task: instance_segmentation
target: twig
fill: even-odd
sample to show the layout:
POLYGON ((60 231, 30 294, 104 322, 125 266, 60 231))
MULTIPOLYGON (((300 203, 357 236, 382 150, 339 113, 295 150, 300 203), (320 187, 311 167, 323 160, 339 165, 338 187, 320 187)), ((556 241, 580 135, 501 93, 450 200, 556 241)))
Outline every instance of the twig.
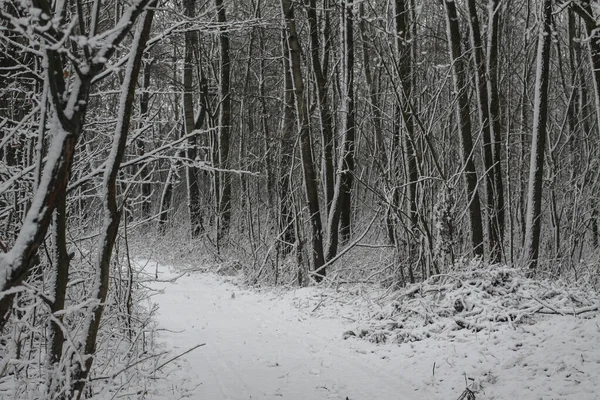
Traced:
POLYGON ((543 306, 553 311, 558 314, 565 315, 563 312, 547 304, 546 304, 537 298, 535 297, 531 297, 532 299, 536 301, 543 306))
POLYGON ((562 315, 566 315, 569 314, 574 316, 589 312, 598 311, 600 306, 596 305, 591 305, 593 306, 582 307, 577 309, 571 310, 561 310, 555 309, 548 307, 551 311, 543 311, 541 308, 538 312, 542 314, 550 314, 557 313, 562 315))
POLYGON ((313 309, 311 312, 312 313, 314 313, 323 303, 325 299, 325 298, 323 295, 321 299, 319 302, 313 309))
POLYGON ((332 264, 354 247, 364 238, 369 231, 379 214, 378 215, 379 210, 375 213, 375 217, 371 220, 369 224, 362 234, 351 243, 347 246, 334 257, 328 261, 323 265, 314 271, 309 271, 309 275, 317 275, 326 268, 332 264))
POLYGON ((143 362, 153 358, 159 357, 163 355, 169 353, 165 351, 157 354, 153 354, 144 358, 140 359, 133 363, 118 371, 110 376, 103 376, 91 378, 90 381, 104 380, 108 380, 116 378, 119 375, 129 369, 143 362))
POLYGON ((176 356, 168 360, 155 369, 155 371, 157 371, 161 369, 168 364, 177 359, 189 353, 199 347, 206 345, 206 343, 202 343, 195 346, 176 356))

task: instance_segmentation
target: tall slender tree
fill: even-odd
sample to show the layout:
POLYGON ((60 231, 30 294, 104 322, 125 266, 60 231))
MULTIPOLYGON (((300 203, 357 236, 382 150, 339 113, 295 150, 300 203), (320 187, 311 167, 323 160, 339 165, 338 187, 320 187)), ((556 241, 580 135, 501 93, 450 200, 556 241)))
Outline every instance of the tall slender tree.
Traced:
POLYGON ((324 257, 322 225, 319 203, 318 182, 314 163, 314 159, 310 134, 308 108, 305 100, 304 85, 302 74, 301 46, 297 35, 293 4, 291 0, 281 0, 282 12, 286 27, 292 79, 293 83, 300 140, 300 147, 306 199, 308 206, 312 240, 312 262, 316 280, 320 282, 326 275, 325 261, 324 257))
POLYGON ((473 57, 475 65, 475 73, 476 89, 478 97, 477 105, 479 112, 479 122, 483 140, 484 168, 486 195, 487 228, 490 253, 490 261, 497 264, 501 258, 501 246, 498 228, 498 215, 495 182, 491 119, 490 114, 488 87, 488 80, 486 76, 486 63, 476 4, 475 0, 467 0, 469 13, 470 33, 471 46, 473 50, 473 57))
MULTIPOLYGON (((312 68, 315 78, 319 105, 318 109, 321 123, 321 139, 323 144, 322 157, 322 164, 325 198, 325 209, 328 214, 332 204, 335 188, 334 163, 333 155, 334 151, 333 124, 333 119, 331 111, 329 89, 330 83, 321 62, 319 30, 316 0, 310 0, 308 10, 308 18, 310 30, 310 45, 312 68)), ((323 35, 323 39, 326 43, 332 39, 329 36, 329 29, 325 29, 323 35)), ((323 7, 324 19, 328 22, 330 12, 327 7, 323 7)), ((329 57, 328 50, 324 55, 325 60, 329 57)))
POLYGON ((459 133, 461 138, 464 175, 466 181, 472 249, 474 255, 483 256, 484 251, 483 228, 479 196, 477 186, 478 181, 474 161, 474 155, 472 135, 470 107, 466 76, 466 68, 464 56, 462 52, 460 29, 456 4, 454 0, 444 0, 446 15, 447 36, 449 48, 449 56, 452 67, 454 90, 457 98, 456 105, 456 111, 459 133))
MULTIPOLYGON (((408 193, 408 216, 411 235, 417 235, 408 240, 408 273, 410 281, 414 283, 414 275, 413 266, 415 249, 419 240, 417 192, 419 176, 418 159, 415 132, 415 118, 413 114, 415 109, 412 98, 414 77, 413 66, 413 50, 415 45, 412 35, 411 24, 411 10, 406 0, 395 0, 395 7, 396 50, 398 59, 398 74, 400 81, 401 92, 397 99, 395 114, 400 121, 396 122, 395 141, 402 146, 406 157, 401 157, 400 149, 396 149, 395 153, 397 158, 395 162, 397 168, 405 161, 408 179, 407 185, 408 193), (404 135, 400 134, 400 125, 404 125, 404 135), (399 137, 403 135, 403 140, 399 137)), ((398 195, 398 188, 393 198, 397 203, 398 195)), ((395 204, 396 208, 401 205, 395 204)), ((399 242, 398 237, 395 244, 399 242)))
MULTIPOLYGON (((218 141, 219 151, 219 166, 223 171, 231 168, 229 160, 231 128, 231 116, 230 69, 231 71, 229 34, 226 26, 227 20, 225 7, 222 0, 215 0, 220 31, 219 35, 220 51, 220 88, 219 131, 218 141)), ((224 171, 219 173, 222 176, 220 180, 222 188, 217 188, 221 191, 220 202, 218 205, 220 219, 218 236, 222 238, 229 231, 231 216, 231 173, 224 171)))
POLYGON ((326 260, 330 260, 336 256, 339 242, 345 243, 350 237, 353 179, 355 164, 355 117, 354 94, 354 45, 353 22, 353 1, 345 1, 340 24, 342 28, 342 34, 340 34, 341 46, 344 50, 342 96, 344 115, 344 122, 343 127, 344 133, 338 166, 338 172, 333 199, 329 213, 328 226, 329 240, 326 260))
MULTIPOLYGON (((489 112, 491 132, 491 139, 493 143, 493 157, 494 191, 495 227, 498 249, 492 248, 491 260, 499 262, 502 255, 502 249, 504 244, 506 219, 503 166, 503 156, 502 152, 503 142, 501 118, 499 85, 498 82, 498 58, 500 45, 499 40, 500 19, 501 13, 500 0, 490 0, 489 7, 487 52, 486 73, 489 97, 489 112)), ((506 7, 512 7, 508 3, 506 7)))
MULTIPOLYGON (((188 135, 186 153, 187 161, 185 169, 187 185, 188 205, 191 228, 191 236, 194 238, 199 236, 204 230, 200 196, 200 191, 198 177, 198 170, 195 164, 197 156, 197 143, 196 136, 191 135, 195 128, 194 97, 194 54, 198 46, 197 32, 191 29, 187 29, 184 34, 185 46, 183 76, 183 107, 184 115, 183 136, 188 135)), ((196 0, 185 0, 184 4, 186 17, 191 21, 195 18, 196 10, 196 0)))
POLYGON ((294 152, 294 88, 291 73, 288 42, 284 31, 282 38, 283 60, 284 92, 283 110, 281 124, 281 133, 280 156, 278 178, 279 218, 279 230, 283 233, 282 237, 284 254, 290 250, 292 244, 296 241, 294 216, 293 213, 293 197, 291 191, 291 182, 294 152))
POLYGON ((527 205, 525 242, 523 256, 523 261, 532 272, 537 269, 540 243, 541 223, 542 188, 544 169, 545 147, 547 132, 548 106, 548 93, 550 70, 550 57, 552 38, 552 0, 544 0, 541 9, 541 25, 539 33, 537 59, 533 124, 533 134, 531 148, 527 205))

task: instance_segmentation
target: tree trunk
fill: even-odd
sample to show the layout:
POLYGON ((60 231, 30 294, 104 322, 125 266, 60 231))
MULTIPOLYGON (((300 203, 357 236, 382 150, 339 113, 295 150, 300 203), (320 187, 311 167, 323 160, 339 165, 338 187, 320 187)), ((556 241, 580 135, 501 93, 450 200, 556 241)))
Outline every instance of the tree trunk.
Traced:
MULTIPOLYGON (((231 129, 231 107, 230 76, 229 33, 227 32, 225 7, 222 0, 215 0, 215 5, 217 9, 217 17, 220 27, 220 35, 219 33, 221 63, 220 64, 220 97, 219 128, 219 167, 225 170, 230 169, 229 157, 231 129)), ((220 182, 222 188, 219 206, 219 213, 220 221, 218 235, 221 240, 229 232, 231 216, 231 173, 227 172, 220 172, 221 177, 220 182)))
POLYGON ((293 5, 291 0, 281 0, 282 11, 287 29, 287 39, 290 55, 290 64, 295 96, 298 123, 300 132, 300 144, 302 164, 304 179, 304 188, 309 210, 312 239, 312 261, 316 279, 319 283, 326 275, 323 247, 322 232, 322 225, 319 205, 318 186, 317 176, 314 165, 314 160, 310 135, 308 110, 304 97, 304 86, 301 67, 301 47, 297 36, 293 5))
POLYGON ((355 162, 354 158, 355 150, 355 126, 354 95, 354 51, 353 28, 353 2, 349 0, 344 3, 341 24, 343 28, 340 38, 345 57, 344 63, 344 81, 342 85, 342 93, 344 104, 345 119, 344 128, 344 136, 338 169, 339 170, 331 208, 329 212, 328 223, 329 243, 326 260, 331 260, 336 256, 339 242, 345 243, 349 239, 351 219, 351 196, 354 176, 355 162))
MULTIPOLYGON (((398 100, 397 111, 398 117, 402 118, 405 130, 404 141, 398 138, 397 142, 402 143, 406 157, 405 162, 397 149, 395 153, 398 158, 395 163, 397 167, 404 161, 408 172, 408 212, 410 231, 411 236, 408 240, 408 273, 410 282, 414 284, 414 274, 413 267, 417 245, 420 241, 420 235, 418 229, 418 212, 417 195, 419 175, 417 151, 415 136, 415 119, 413 114, 412 99, 414 77, 413 76, 413 49, 415 45, 411 35, 411 25, 410 12, 405 0, 395 0, 395 21, 397 38, 396 48, 399 66, 399 75, 402 92, 398 100)), ((398 199, 399 193, 395 194, 394 199, 398 199)), ((400 129, 400 123, 397 128, 400 129)), ((398 237, 395 242, 398 243, 398 237)))
POLYGON ((356 143, 355 110, 354 55, 354 8, 353 0, 347 0, 345 3, 345 48, 346 60, 345 71, 346 97, 346 107, 345 135, 343 147, 341 170, 340 178, 341 182, 340 189, 340 203, 341 207, 340 212, 340 240, 342 244, 347 243, 350 238, 351 233, 352 211, 352 197, 354 181, 356 143))
POLYGON ((596 111, 596 116, 597 128, 600 133, 600 33, 598 27, 596 14, 594 9, 597 5, 597 1, 574 1, 569 3, 573 9, 581 18, 585 24, 588 40, 586 40, 588 44, 589 52, 594 88, 596 111), (592 5, 594 2, 594 7, 592 5))
POLYGON ((77 363, 73 370, 73 377, 70 381, 73 389, 66 394, 73 393, 73 398, 81 399, 93 361, 96 350, 96 341, 105 304, 109 289, 110 263, 113 249, 117 236, 122 210, 119 210, 117 202, 117 178, 121 162, 124 156, 134 103, 138 75, 141 68, 143 52, 150 33, 156 0, 153 0, 142 22, 135 33, 122 87, 118 115, 122 117, 117 122, 111 150, 105 170, 103 184, 103 204, 104 222, 100 233, 98 255, 95 274, 95 283, 92 297, 95 301, 83 328, 83 356, 85 365, 77 363))
MULTIPOLYGON (((316 83, 319 106, 319 114, 321 123, 322 143, 323 148, 322 155, 322 166, 324 179, 325 205, 325 209, 328 213, 333 200, 335 184, 333 152, 333 122, 329 104, 329 83, 327 78, 324 74, 321 62, 319 49, 320 45, 316 6, 316 0, 310 0, 308 11, 308 18, 310 29, 310 44, 312 65, 316 83)), ((330 40, 327 28, 324 33, 324 39, 327 43, 330 40)), ((325 18, 329 20, 329 10, 324 10, 325 18)), ((325 58, 329 57, 326 51, 325 58)))
POLYGON ((544 0, 542 7, 542 26, 538 41, 538 46, 533 123, 533 134, 531 152, 526 221, 526 229, 523 261, 533 274, 537 267, 540 241, 541 225, 542 184, 543 180, 548 104, 548 92, 550 68, 549 64, 552 38, 552 0, 544 0))
POLYGON ((374 153, 376 156, 375 164, 381 176, 384 177, 387 173, 387 166, 388 162, 382 127, 382 113, 379 102, 376 85, 373 79, 371 68, 371 61, 370 48, 366 22, 364 16, 364 3, 360 3, 360 21, 359 25, 362 43, 362 50, 364 73, 369 95, 369 107, 371 111, 374 134, 374 153))
MULTIPOLYGON (((502 137, 500 116, 501 112, 500 107, 498 77, 499 28, 500 16, 500 0, 490 0, 488 25, 490 30, 488 34, 487 60, 486 69, 488 81, 489 98, 489 116, 491 120, 491 137, 493 144, 493 165, 495 200, 494 208, 496 213, 495 226, 498 247, 497 262, 500 262, 503 252, 502 250, 505 236, 506 212, 506 206, 505 201, 502 162, 502 137)), ((490 259, 495 259, 494 254, 492 254, 490 259)))
MULTIPOLYGON (((55 265, 54 285, 53 290, 54 300, 51 305, 51 311, 53 314, 64 309, 67 288, 70 263, 67 248, 67 217, 66 194, 60 201, 56 210, 54 219, 55 229, 54 239, 55 255, 54 259, 55 265)), ((60 381, 56 379, 54 370, 62 358, 63 346, 65 340, 64 333, 61 327, 63 319, 62 315, 52 318, 49 327, 49 343, 50 345, 47 358, 47 364, 50 372, 47 393, 50 395, 57 392, 60 381)))
POLYGON ((284 98, 283 113, 281 125, 282 136, 280 148, 281 153, 279 165, 279 178, 278 182, 279 206, 279 230, 284 233, 281 237, 282 244, 279 247, 285 255, 292 251, 292 246, 296 241, 295 229, 294 224, 293 198, 290 185, 294 152, 294 90, 290 67, 289 50, 285 34, 282 37, 284 88, 284 98))
POLYGON ((483 230, 479 196, 477 189, 477 176, 473 159, 473 144, 471 134, 471 115, 467 88, 465 64, 461 48, 458 16, 454 0, 444 0, 446 11, 447 37, 448 38, 450 62, 452 66, 454 89, 458 100, 456 109, 457 121, 462 143, 462 154, 464 165, 464 175, 467 187, 467 196, 471 234, 472 251, 474 255, 483 257, 484 253, 483 230))
MULTIPOLYGON (((186 175, 188 198, 188 205, 191 228, 191 234, 192 238, 196 238, 204 231, 197 168, 194 163, 197 157, 197 145, 195 136, 191 136, 187 139, 186 162, 186 175)), ((184 35, 185 39, 185 48, 183 78, 183 100, 184 122, 183 136, 191 134, 195 126, 195 120, 193 100, 193 95, 194 87, 193 83, 194 59, 194 52, 197 47, 197 32, 190 30, 186 30, 184 35)), ((184 4, 186 17, 192 20, 195 18, 195 0, 185 0, 184 4)))
POLYGON ((486 208, 488 219, 487 226, 490 254, 490 263, 498 263, 501 259, 501 243, 499 243, 498 225, 495 195, 493 148, 491 137, 491 126, 489 104, 488 88, 486 74, 486 62, 485 62, 479 22, 475 0, 468 0, 471 45, 473 50, 476 74, 475 75, 478 99, 479 119, 481 127, 483 140, 484 168, 486 192, 486 208))
MULTIPOLYGON (((151 177, 149 166, 145 164, 141 167, 142 169, 140 177, 143 183, 141 185, 141 210, 142 218, 146 219, 150 217, 151 209, 151 205, 152 185, 149 181, 151 177)), ((148 114, 150 95, 149 95, 151 64, 147 62, 144 66, 143 71, 143 90, 140 96, 140 121, 143 121, 148 118, 148 114)), ((141 137, 136 140, 136 145, 137 155, 140 156, 144 154, 146 150, 146 143, 141 137)), ((138 128, 143 129, 142 123, 140 123, 138 128)))
POLYGON ((418 171, 417 159, 415 141, 414 137, 415 125, 411 104, 413 87, 412 55, 412 42, 410 24, 410 12, 404 0, 395 0, 395 21, 397 37, 398 37, 396 45, 399 59, 399 76, 401 83, 402 92, 400 102, 401 113, 406 131, 405 139, 403 141, 407 158, 407 165, 409 181, 408 185, 409 217, 412 230, 416 229, 417 221, 417 193, 418 171))
POLYGON ((166 229, 166 224, 168 220, 168 212, 171 207, 172 196, 174 175, 176 174, 176 166, 174 162, 171 162, 169 168, 161 196, 159 210, 159 230, 164 234, 166 229))

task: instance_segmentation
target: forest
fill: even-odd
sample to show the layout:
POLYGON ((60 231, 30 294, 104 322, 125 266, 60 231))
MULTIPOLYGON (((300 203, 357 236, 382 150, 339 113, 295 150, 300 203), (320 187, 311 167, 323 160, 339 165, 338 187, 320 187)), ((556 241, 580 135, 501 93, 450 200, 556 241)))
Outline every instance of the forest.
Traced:
POLYGON ((135 269, 134 257, 145 254, 241 272, 249 285, 313 285, 330 282, 367 282, 387 287, 401 287, 437 276, 474 260, 486 265, 506 265, 524 270, 528 276, 598 282, 600 155, 600 2, 585 0, 0 0, 0 398, 5 390, 17 398, 35 390, 39 399, 93 398, 106 381, 128 373, 147 358, 145 329, 152 317, 138 303, 144 295, 144 277, 135 269))

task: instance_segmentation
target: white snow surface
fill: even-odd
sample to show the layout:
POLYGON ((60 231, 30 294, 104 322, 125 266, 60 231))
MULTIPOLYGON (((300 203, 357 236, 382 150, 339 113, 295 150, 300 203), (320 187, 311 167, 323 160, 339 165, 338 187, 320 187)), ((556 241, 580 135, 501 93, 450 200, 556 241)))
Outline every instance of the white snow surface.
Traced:
POLYGON ((158 387, 147 394, 152 399, 172 399, 185 398, 214 400, 273 399, 305 400, 334 399, 364 400, 457 399, 468 385, 479 399, 570 399, 585 400, 600 399, 600 317, 596 311, 578 316, 536 315, 534 321, 513 326, 509 324, 494 331, 475 332, 465 329, 450 335, 429 337, 417 342, 376 344, 353 337, 343 340, 344 333, 369 324, 372 318, 389 305, 378 303, 379 294, 361 287, 339 289, 315 287, 288 289, 246 289, 237 284, 236 279, 207 273, 181 271, 169 266, 157 265, 158 280, 150 285, 161 291, 151 298, 158 306, 159 341, 175 356, 201 344, 206 344, 178 358, 161 369, 158 387))

